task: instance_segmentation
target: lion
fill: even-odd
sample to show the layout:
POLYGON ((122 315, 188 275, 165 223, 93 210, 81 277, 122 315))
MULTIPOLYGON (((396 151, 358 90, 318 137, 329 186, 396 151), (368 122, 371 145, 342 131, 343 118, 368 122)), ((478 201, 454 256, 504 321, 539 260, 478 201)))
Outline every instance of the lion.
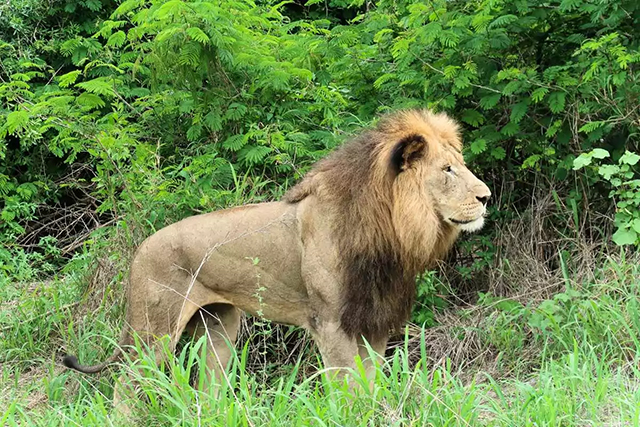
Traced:
MULTIPOLYGON (((361 357, 370 376, 375 363, 366 346, 383 356, 390 330, 401 328, 410 316, 416 293, 416 275, 443 258, 461 231, 475 232, 483 226, 490 189, 465 166, 458 124, 445 114, 423 110, 405 110, 382 117, 376 126, 362 132, 323 159, 279 201, 247 205, 189 217, 160 230, 141 243, 131 264, 127 300, 126 324, 116 351, 103 363, 93 366, 81 366, 75 356, 64 357, 66 367, 85 373, 96 373, 120 359, 125 351, 131 352, 135 333, 155 351, 159 364, 165 356, 157 341, 168 335, 171 351, 185 331, 197 338, 207 336, 208 385, 221 382, 232 353, 243 311, 274 322, 302 327, 310 333, 319 349, 325 368, 336 368, 340 372, 356 367, 356 355, 361 357)), ((114 403, 124 399, 116 384, 114 403)))

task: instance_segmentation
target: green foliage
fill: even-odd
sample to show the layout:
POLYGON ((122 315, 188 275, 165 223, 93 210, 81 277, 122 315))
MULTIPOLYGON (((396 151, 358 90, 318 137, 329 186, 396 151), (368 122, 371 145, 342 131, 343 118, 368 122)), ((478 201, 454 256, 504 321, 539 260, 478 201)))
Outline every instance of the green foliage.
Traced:
POLYGON ((412 319, 413 322, 428 327, 435 325, 435 312, 448 306, 447 301, 441 296, 446 294, 444 286, 439 281, 434 271, 429 271, 417 277, 417 300, 418 302, 414 308, 412 319))
POLYGON ((631 245, 640 246, 640 178, 637 166, 640 159, 640 155, 626 150, 618 159, 617 164, 609 163, 603 163, 603 160, 610 157, 610 153, 603 149, 595 149, 587 153, 582 154, 574 160, 574 169, 579 170, 585 168, 591 168, 591 180, 596 181, 603 179, 608 182, 611 188, 608 196, 615 202, 616 208, 615 220, 616 232, 612 235, 612 239, 618 246, 631 245))
POLYGON ((525 302, 497 297, 489 294, 482 294, 478 305, 490 311, 487 321, 487 327, 483 332, 483 338, 501 353, 502 362, 510 368, 521 363, 524 351, 539 351, 547 357, 554 358, 573 353, 576 342, 602 355, 600 360, 614 360, 619 357, 626 358, 639 342, 636 330, 638 322, 638 282, 635 278, 639 271, 637 261, 617 261, 609 260, 596 270, 596 282, 579 284, 573 281, 570 273, 566 273, 564 290, 545 300, 525 302))

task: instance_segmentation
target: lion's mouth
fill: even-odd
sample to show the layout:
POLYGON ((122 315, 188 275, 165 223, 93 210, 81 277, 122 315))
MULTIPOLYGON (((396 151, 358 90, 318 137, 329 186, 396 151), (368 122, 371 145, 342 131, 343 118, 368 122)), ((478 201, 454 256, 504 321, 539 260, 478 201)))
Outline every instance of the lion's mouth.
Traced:
POLYGON ((453 223, 459 225, 463 225, 468 224, 476 220, 459 220, 452 218, 448 219, 453 223))
POLYGON ((459 220, 452 218, 449 219, 449 221, 459 227, 460 230, 467 232, 473 232, 478 230, 482 228, 484 224, 484 215, 472 220, 459 220))

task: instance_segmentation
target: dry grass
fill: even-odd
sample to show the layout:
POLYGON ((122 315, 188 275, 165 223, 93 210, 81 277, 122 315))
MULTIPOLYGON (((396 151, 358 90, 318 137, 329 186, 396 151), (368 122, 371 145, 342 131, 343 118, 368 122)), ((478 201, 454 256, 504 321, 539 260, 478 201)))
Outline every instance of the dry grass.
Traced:
POLYGON ((573 281, 578 282, 592 280, 594 268, 606 249, 601 240, 591 241, 586 238, 586 222, 577 228, 566 222, 566 207, 557 205, 552 192, 547 192, 534 199, 531 209, 514 221, 508 223, 497 231, 496 249, 498 249, 495 268, 490 269, 489 292, 497 296, 502 296, 523 302, 540 301, 548 298, 562 289, 566 281, 562 269, 562 263, 570 263, 573 281))
MULTIPOLYGON (((473 255, 462 258, 458 252, 453 264, 440 266, 440 276, 453 294, 449 297, 452 307, 435 314, 436 325, 423 332, 419 326, 410 325, 408 329, 410 358, 415 362, 420 360, 420 338, 424 333, 427 350, 427 359, 433 367, 449 363, 452 371, 462 373, 467 378, 474 378, 477 372, 487 373, 494 377, 506 377, 511 373, 502 366, 498 368, 500 353, 486 337, 485 332, 492 321, 495 303, 477 305, 478 291, 506 300, 516 301, 524 305, 535 305, 564 290, 568 283, 579 289, 582 283, 594 281, 594 267, 603 259, 607 248, 603 246, 601 240, 597 242, 589 241, 585 236, 592 234, 584 231, 590 224, 585 221, 579 224, 580 230, 574 231, 573 224, 561 223, 566 207, 558 204, 550 191, 533 199, 531 209, 497 230, 495 265, 470 279, 463 278, 456 270, 456 263, 474 261, 473 255)), ((522 362, 536 359, 540 349, 533 345, 525 348, 520 356, 522 362)), ((390 344, 388 354, 395 348, 405 346, 403 334, 397 334, 390 344)))

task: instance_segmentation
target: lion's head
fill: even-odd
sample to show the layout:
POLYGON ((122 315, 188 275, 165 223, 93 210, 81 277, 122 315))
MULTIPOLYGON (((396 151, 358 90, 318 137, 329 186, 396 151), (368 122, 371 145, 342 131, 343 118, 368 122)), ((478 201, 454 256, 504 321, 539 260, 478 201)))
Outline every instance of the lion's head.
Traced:
POLYGON ((345 290, 345 300, 341 324, 347 333, 355 335, 363 333, 373 336, 384 336, 390 328, 400 327, 409 317, 415 296, 415 275, 443 257, 461 231, 475 231, 482 227, 490 192, 487 186, 468 170, 461 153, 462 145, 457 124, 445 114, 435 114, 426 110, 408 110, 383 117, 375 128, 362 133, 316 164, 303 180, 286 194, 284 200, 292 204, 314 195, 317 204, 324 207, 324 215, 330 215, 333 226, 333 237, 337 245, 345 290))
POLYGON ((472 232, 483 227, 487 201, 491 195, 489 188, 470 171, 465 164, 461 151, 462 146, 458 132, 458 125, 443 114, 436 115, 426 111, 408 111, 387 118, 378 126, 381 130, 395 136, 400 140, 392 148, 391 161, 398 174, 397 179, 403 178, 402 186, 406 185, 409 180, 419 184, 418 193, 413 196, 428 201, 441 220, 461 230, 472 232), (401 178, 401 174, 409 175, 401 178))

